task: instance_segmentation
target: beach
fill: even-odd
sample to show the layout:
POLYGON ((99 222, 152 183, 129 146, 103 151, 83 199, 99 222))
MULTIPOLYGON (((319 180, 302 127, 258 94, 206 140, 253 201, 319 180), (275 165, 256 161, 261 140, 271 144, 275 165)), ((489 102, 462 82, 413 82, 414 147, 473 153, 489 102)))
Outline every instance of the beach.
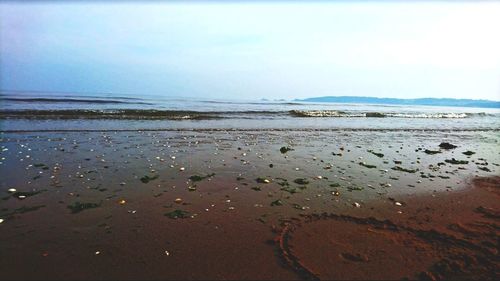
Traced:
POLYGON ((4 131, 1 135, 2 161, 0 168, 1 180, 0 270, 4 279, 349 279, 498 279, 498 196, 499 176, 498 131, 373 130, 255 129, 89 130, 4 131))

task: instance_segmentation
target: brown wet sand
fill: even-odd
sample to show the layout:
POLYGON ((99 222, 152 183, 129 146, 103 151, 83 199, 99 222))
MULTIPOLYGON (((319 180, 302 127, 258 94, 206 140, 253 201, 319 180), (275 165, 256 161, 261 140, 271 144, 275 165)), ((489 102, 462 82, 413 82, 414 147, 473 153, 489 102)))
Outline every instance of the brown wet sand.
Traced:
POLYGON ((0 218, 0 265, 1 279, 328 279, 366 279, 437 278, 495 279, 498 275, 498 176, 498 168, 497 133, 478 135, 471 133, 437 135, 432 133, 314 132, 206 132, 49 132, 2 133, 2 146, 0 218), (91 208, 73 214, 68 206, 77 202, 94 204, 91 208), (442 150, 437 146, 443 139, 460 146, 453 150, 442 150), (453 158, 467 160, 468 164, 452 164, 444 161, 453 158), (26 199, 7 191, 11 188, 25 192, 26 199), (436 155, 424 153, 425 148, 441 151, 436 155), (282 145, 294 149, 284 153, 279 152, 282 145), (461 153, 471 149, 476 153, 468 156, 461 153), (393 170, 395 166, 403 167, 407 171, 393 170))

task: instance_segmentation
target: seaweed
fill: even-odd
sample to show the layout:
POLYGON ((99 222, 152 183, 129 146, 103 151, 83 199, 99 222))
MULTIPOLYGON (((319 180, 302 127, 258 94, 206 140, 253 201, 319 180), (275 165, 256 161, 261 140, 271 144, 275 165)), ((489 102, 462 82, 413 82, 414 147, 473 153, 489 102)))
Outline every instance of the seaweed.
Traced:
POLYGON ((283 204, 281 200, 280 199, 276 199, 278 200, 272 201, 270 205, 273 206, 282 206, 283 204))
POLYGON ((171 212, 165 213, 165 217, 166 216, 172 219, 183 218, 190 218, 191 216, 191 214, 189 212, 177 209, 171 212))
POLYGON ((78 201, 70 205, 69 205, 66 207, 70 209, 72 214, 75 214, 87 209, 90 209, 100 207, 102 203, 102 201, 99 203, 82 203, 78 201))
POLYGON ((349 190, 347 191, 351 191, 351 192, 355 190, 356 191, 360 191, 364 189, 363 187, 354 186, 350 186, 346 188, 349 190))
MULTIPOLYGON (((2 216, 7 218, 17 214, 21 214, 38 210, 38 209, 46 207, 46 205, 36 205, 38 206, 28 207, 24 206, 16 209, 9 213, 2 214, 2 216)), ((2 211, 6 211, 9 209, 2 209, 2 211)))
POLYGON ((468 156, 474 155, 472 154, 475 154, 475 152, 467 150, 467 151, 461 153, 468 156))
POLYGON ((375 152, 372 150, 367 150, 368 152, 380 158, 384 157, 384 154, 383 153, 379 153, 375 152))
POLYGON ((215 176, 215 173, 211 173, 213 174, 208 174, 204 176, 196 175, 192 175, 189 179, 194 182, 201 181, 207 178, 209 178, 215 176))
POLYGON ((294 183, 301 185, 305 185, 310 183, 309 182, 307 179, 303 178, 298 178, 294 180, 294 183))
POLYGON ((283 154, 288 152, 289 151, 293 150, 292 148, 283 146, 283 147, 280 148, 280 152, 283 154))
POLYGON ((155 175, 151 177, 147 175, 146 175, 142 177, 141 176, 140 181, 143 183, 148 183, 148 182, 156 179, 160 176, 159 175, 155 175))
POLYGON ((332 187, 340 187, 340 184, 338 183, 333 183, 328 186, 332 187))
POLYGON ((427 154, 432 154, 430 155, 441 153, 443 152, 436 150, 431 150, 427 149, 423 151, 427 154))
POLYGON ((268 183, 271 182, 267 179, 260 177, 259 176, 256 180, 257 183, 268 183))
POLYGON ((37 163, 32 165, 37 168, 42 168, 44 170, 48 170, 49 168, 46 164, 42 163, 37 163))
POLYGON ((410 173, 414 173, 418 171, 418 169, 409 169, 398 166, 395 166, 391 168, 393 170, 405 172, 410 173))
POLYGON ((299 193, 299 191, 297 191, 297 189, 293 187, 294 188, 287 186, 286 187, 282 187, 280 190, 288 192, 291 194, 299 193))
POLYGON ((445 142, 443 142, 439 144, 439 147, 445 149, 453 149, 457 147, 458 146, 445 142))
POLYGON ((458 160, 454 158, 450 159, 443 160, 447 163, 454 164, 468 164, 469 161, 465 160, 458 160))
POLYGON ((375 165, 367 164, 364 162, 359 162, 358 164, 367 168, 376 168, 376 167, 375 165))

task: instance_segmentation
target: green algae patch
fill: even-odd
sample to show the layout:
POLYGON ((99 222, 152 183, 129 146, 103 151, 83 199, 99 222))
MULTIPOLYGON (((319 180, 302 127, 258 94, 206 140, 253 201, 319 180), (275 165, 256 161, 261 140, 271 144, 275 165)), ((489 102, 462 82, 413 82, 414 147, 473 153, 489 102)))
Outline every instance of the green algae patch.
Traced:
POLYGON ((211 173, 213 174, 208 174, 204 176, 198 175, 193 175, 189 177, 190 180, 194 182, 202 181, 202 180, 215 176, 215 173, 211 173))
POLYGON ((301 185, 305 185, 310 183, 309 182, 307 179, 303 178, 298 178, 294 180, 294 183, 301 185))
POLYGON ((262 177, 258 177, 257 179, 256 177, 256 182, 259 183, 269 183, 271 182, 267 179, 262 177))
POLYGON ((37 163, 32 165, 34 166, 34 167, 43 169, 44 170, 48 170, 49 168, 46 164, 42 163, 37 163))
POLYGON ((349 190, 347 191, 360 191, 364 189, 363 187, 354 186, 350 186, 346 188, 349 190))
POLYGON ((82 203, 78 201, 69 206, 68 204, 67 208, 70 209, 72 214, 75 214, 87 209, 90 209, 100 207, 102 203, 82 203))
POLYGON ((150 177, 151 176, 146 175, 142 177, 141 176, 140 181, 143 183, 148 183, 148 182, 156 179, 160 176, 159 175, 155 175, 150 177))
MULTIPOLYGON (((42 208, 46 207, 46 205, 39 205, 35 206, 29 207, 24 206, 16 209, 11 212, 2 213, 1 216, 7 218, 9 218, 17 214, 24 214, 24 213, 36 211, 42 208)), ((6 209, 2 209, 2 211, 7 211, 8 209, 4 208, 6 209)))
POLYGON ((191 216, 191 214, 189 212, 178 209, 175 210, 171 212, 165 213, 165 217, 166 216, 172 219, 185 218, 190 218, 191 216))
POLYGON ((410 173, 415 173, 419 170, 417 169, 410 169, 404 168, 400 166, 395 166, 391 168, 392 170, 405 172, 410 173))
POLYGON ((466 160, 458 160, 454 158, 451 159, 449 159, 443 160, 447 163, 454 164, 467 164, 470 162, 466 160))
POLYGON ((279 200, 272 201, 270 205, 273 206, 282 206, 283 204, 283 202, 282 201, 278 199, 279 200))

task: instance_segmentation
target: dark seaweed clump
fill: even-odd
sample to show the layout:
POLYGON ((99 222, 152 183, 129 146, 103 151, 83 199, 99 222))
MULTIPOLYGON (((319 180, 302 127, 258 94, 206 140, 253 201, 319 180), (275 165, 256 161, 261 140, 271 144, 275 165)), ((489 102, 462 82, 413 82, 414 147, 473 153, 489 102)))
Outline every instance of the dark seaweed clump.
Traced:
POLYGON ((472 151, 470 151, 469 150, 465 152, 461 152, 465 155, 470 156, 476 153, 472 151))
POLYGON ((379 153, 375 152, 372 150, 368 150, 368 152, 369 152, 376 156, 380 158, 384 157, 384 154, 383 153, 379 153))
POLYGON ((68 207, 71 211, 71 213, 75 214, 87 209, 95 208, 100 207, 102 202, 98 204, 96 203, 82 203, 77 201, 71 205, 68 205, 68 207))
POLYGON ((363 166, 367 168, 376 168, 376 167, 375 165, 367 164, 363 162, 359 162, 359 165, 363 166))
POLYGON ((468 164, 468 161, 466 160, 458 160, 454 158, 450 159, 443 160, 447 163, 454 164, 468 164))
POLYGON ((189 177, 190 180, 194 182, 201 181, 207 178, 213 177, 216 174, 214 173, 210 174, 208 174, 204 176, 196 175, 192 175, 194 176, 189 177))
POLYGON ((418 169, 409 169, 398 166, 393 166, 395 167, 391 168, 393 170, 405 172, 410 173, 414 173, 418 171, 418 169))
POLYGON ((273 206, 281 206, 283 205, 282 201, 278 199, 279 200, 272 201, 270 205, 273 206))
POLYGON ((191 214, 189 212, 177 209, 173 211, 165 214, 165 216, 166 216, 172 219, 183 218, 190 218, 191 216, 191 214))
POLYGON ((439 147, 445 149, 453 149, 457 147, 457 146, 454 145, 446 142, 441 142, 443 143, 440 143, 439 147))
POLYGON ((433 154, 437 154, 442 152, 438 150, 432 150, 426 149, 424 152, 427 154, 431 154, 431 155, 433 154))
POLYGON ((309 181, 307 179, 303 178, 298 178, 294 180, 294 183, 298 184, 303 185, 309 184, 309 181))
POLYGON ((144 176, 140 178, 141 182, 145 183, 149 183, 148 182, 158 178, 159 176, 160 175, 155 175, 151 177, 147 175, 144 176))
POLYGON ((283 147, 280 148, 280 152, 284 154, 285 153, 289 151, 294 150, 292 148, 283 146, 283 147))

